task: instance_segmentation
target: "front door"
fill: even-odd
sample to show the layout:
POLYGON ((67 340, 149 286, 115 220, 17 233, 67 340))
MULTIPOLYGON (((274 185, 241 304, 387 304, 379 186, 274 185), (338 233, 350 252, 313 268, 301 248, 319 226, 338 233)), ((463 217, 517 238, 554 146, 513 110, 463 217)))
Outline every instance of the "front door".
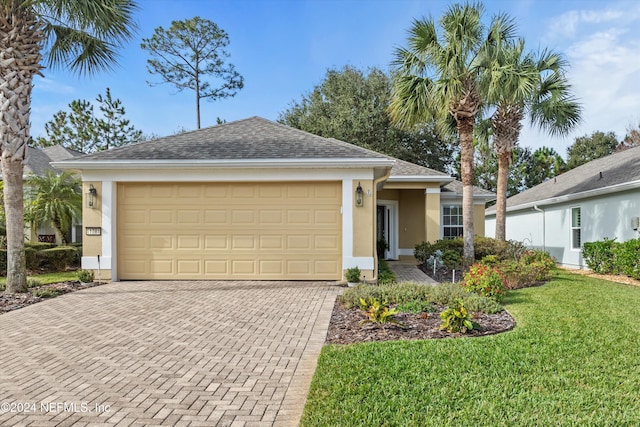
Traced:
POLYGON ((384 240, 387 244, 388 248, 385 252, 383 259, 397 259, 398 238, 397 231, 397 201, 387 201, 379 200, 377 207, 377 240, 379 242, 384 240))

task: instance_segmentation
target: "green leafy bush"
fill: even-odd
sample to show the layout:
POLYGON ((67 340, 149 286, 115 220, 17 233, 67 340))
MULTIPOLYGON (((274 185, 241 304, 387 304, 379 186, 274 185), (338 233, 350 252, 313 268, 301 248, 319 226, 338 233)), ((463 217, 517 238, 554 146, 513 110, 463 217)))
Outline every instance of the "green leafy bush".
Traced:
POLYGON ((379 259, 378 264, 378 285, 387 285, 391 284, 396 283, 397 279, 395 274, 391 268, 386 260, 379 259))
POLYGON ((36 242, 25 242, 25 248, 29 248, 33 249, 37 251, 41 251, 46 249, 50 249, 56 247, 56 243, 36 242))
POLYGON ((362 297, 359 301, 360 309, 365 312, 367 319, 361 322, 361 324, 368 323, 382 324, 392 323, 404 328, 407 327, 393 317, 398 313, 398 309, 390 309, 387 301, 382 302, 376 298, 370 298, 366 300, 362 297))
MULTIPOLYGON (((480 260, 489 255, 494 255, 500 260, 518 260, 526 249, 525 245, 521 242, 511 240, 506 242, 487 237, 475 236, 474 239, 475 259, 480 260)), ((463 241, 461 237, 454 239, 445 239, 439 240, 433 243, 427 242, 423 242, 416 245, 414 249, 414 257, 422 264, 426 263, 437 251, 441 251, 445 259, 445 254, 449 251, 457 253, 461 262, 463 258, 463 241)), ((456 261, 451 254, 451 261, 456 261)), ((433 266, 433 263, 427 265, 433 266)))
POLYGON ((62 271, 69 267, 75 266, 79 266, 80 256, 78 248, 66 246, 60 246, 53 248, 43 250, 39 252, 41 259, 41 265, 49 266, 51 268, 57 271, 62 271))
POLYGON ((615 249, 620 246, 620 243, 616 242, 615 239, 610 240, 606 238, 602 241, 592 242, 585 242, 583 245, 583 257, 588 268, 597 273, 602 274, 612 274, 617 273, 616 261, 614 255, 615 249))
POLYGON ((616 265, 615 270, 616 273, 622 273, 632 278, 640 280, 640 238, 634 239, 623 242, 616 246, 614 246, 613 252, 616 265))
POLYGON ((0 249, 0 274, 4 276, 5 274, 6 276, 7 264, 7 250, 5 249, 0 249))
POLYGON ((527 264, 540 263, 549 269, 553 269, 556 265, 556 261, 548 252, 540 250, 534 249, 532 250, 526 250, 521 256, 519 261, 523 264, 527 264))
POLYGON ((394 304, 400 309, 406 306, 413 307, 427 307, 434 304, 445 306, 451 305, 458 299, 462 299, 467 309, 473 312, 496 313, 503 310, 499 303, 491 299, 467 292, 463 287, 455 283, 447 283, 434 286, 405 282, 400 284, 372 286, 361 286, 347 289, 339 298, 339 302, 347 308, 360 307, 360 298, 367 300, 374 298, 394 304))
POLYGON ((25 254, 26 268, 29 270, 34 270, 39 268, 41 263, 42 258, 40 255, 40 251, 32 247, 25 246, 25 254))
POLYGON ((442 259, 445 266, 450 269, 456 269, 460 267, 463 263, 463 257, 458 251, 450 249, 445 249, 442 255, 442 259))
POLYGON ((91 270, 81 269, 77 271, 77 276, 79 281, 83 283, 92 283, 94 280, 94 272, 91 270))
POLYGON ((350 283, 359 283, 360 281, 361 275, 361 271, 357 266, 347 269, 345 273, 345 279, 350 283))
POLYGON ((427 312, 431 312, 435 311, 433 304, 427 301, 412 300, 405 303, 397 306, 398 311, 408 313, 412 313, 417 314, 427 312))
POLYGON ((474 329, 477 325, 472 322, 473 315, 464 307, 464 302, 462 299, 458 299, 450 306, 439 315, 442 321, 440 328, 442 330, 446 330, 451 333, 466 333, 474 329))
POLYGON ((495 267, 491 267, 477 263, 470 267, 469 271, 465 273, 462 285, 467 291, 476 293, 482 296, 490 298, 498 301, 506 294, 507 281, 501 271, 495 267))

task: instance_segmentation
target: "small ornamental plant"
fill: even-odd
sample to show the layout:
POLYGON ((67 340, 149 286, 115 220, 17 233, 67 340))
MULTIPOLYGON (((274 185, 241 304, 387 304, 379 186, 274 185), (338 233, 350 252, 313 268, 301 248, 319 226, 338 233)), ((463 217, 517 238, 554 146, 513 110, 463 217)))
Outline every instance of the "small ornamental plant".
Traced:
POLYGON ((501 271, 495 267, 490 267, 484 264, 476 263, 471 266, 469 272, 464 275, 462 286, 468 291, 476 293, 481 296, 491 298, 498 302, 505 295, 507 286, 507 280, 501 271))
POLYGON ((464 306, 463 299, 457 299, 454 303, 445 310, 441 312, 440 317, 442 321, 440 326, 440 330, 446 330, 451 333, 466 333, 471 331, 475 328, 477 329, 478 325, 471 320, 473 317, 464 306))
POLYGON ((357 267, 353 267, 346 270, 345 277, 348 283, 358 283, 360 282, 361 274, 361 270, 357 267))
POLYGON ((367 323, 374 323, 383 326, 384 324, 391 323, 399 326, 403 329, 407 327, 393 318, 398 313, 398 309, 390 309, 387 300, 381 302, 378 298, 371 297, 367 300, 360 298, 359 302, 360 308, 368 318, 362 321, 360 325, 367 323))

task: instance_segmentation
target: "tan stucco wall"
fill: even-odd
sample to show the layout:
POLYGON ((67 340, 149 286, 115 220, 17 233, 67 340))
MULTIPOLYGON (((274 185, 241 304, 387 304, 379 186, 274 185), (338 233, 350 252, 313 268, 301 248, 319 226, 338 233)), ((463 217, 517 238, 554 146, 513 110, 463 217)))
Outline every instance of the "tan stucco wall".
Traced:
POLYGON ((82 231, 83 235, 83 256, 88 257, 95 257, 98 255, 102 255, 102 236, 86 236, 86 227, 102 227, 102 205, 101 201, 102 193, 102 182, 83 182, 82 186, 83 200, 83 214, 82 221, 83 227, 82 231), (90 185, 92 185, 97 189, 96 208, 94 209, 88 207, 87 195, 90 185))
POLYGON ((413 248, 416 243, 423 241, 426 235, 425 222, 425 200, 424 189, 417 189, 413 190, 400 190, 399 207, 399 248, 413 248))
POLYGON ((364 205, 361 207, 356 207, 354 198, 353 217, 353 256, 358 257, 368 257, 373 256, 373 237, 374 229, 375 203, 373 195, 373 184, 372 180, 362 180, 358 181, 354 181, 352 190, 355 198, 355 192, 359 183, 362 187, 363 191, 363 199, 364 205))
POLYGON ((473 219, 474 223, 474 234, 478 236, 485 236, 485 205, 474 205, 473 219))
MULTIPOLYGON (((441 215, 440 202, 440 193, 428 193, 429 189, 439 189, 439 184, 435 183, 431 184, 428 184, 427 192, 425 195, 425 241, 434 242, 440 238, 441 215)), ((415 242, 414 246, 419 242, 415 242)))
POLYGON ((391 190, 383 189, 385 190, 378 191, 377 194, 377 199, 380 200, 391 200, 398 201, 400 197, 400 190, 394 189, 396 190, 391 190))

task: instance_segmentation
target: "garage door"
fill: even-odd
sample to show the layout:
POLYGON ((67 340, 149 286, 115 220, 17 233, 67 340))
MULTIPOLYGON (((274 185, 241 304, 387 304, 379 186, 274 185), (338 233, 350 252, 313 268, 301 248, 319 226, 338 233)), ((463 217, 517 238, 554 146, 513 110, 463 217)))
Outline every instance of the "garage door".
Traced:
POLYGON ((341 182, 334 182, 290 183, 118 183, 117 241, 118 245, 118 277, 123 280, 166 279, 319 280, 337 280, 341 278, 341 182))

